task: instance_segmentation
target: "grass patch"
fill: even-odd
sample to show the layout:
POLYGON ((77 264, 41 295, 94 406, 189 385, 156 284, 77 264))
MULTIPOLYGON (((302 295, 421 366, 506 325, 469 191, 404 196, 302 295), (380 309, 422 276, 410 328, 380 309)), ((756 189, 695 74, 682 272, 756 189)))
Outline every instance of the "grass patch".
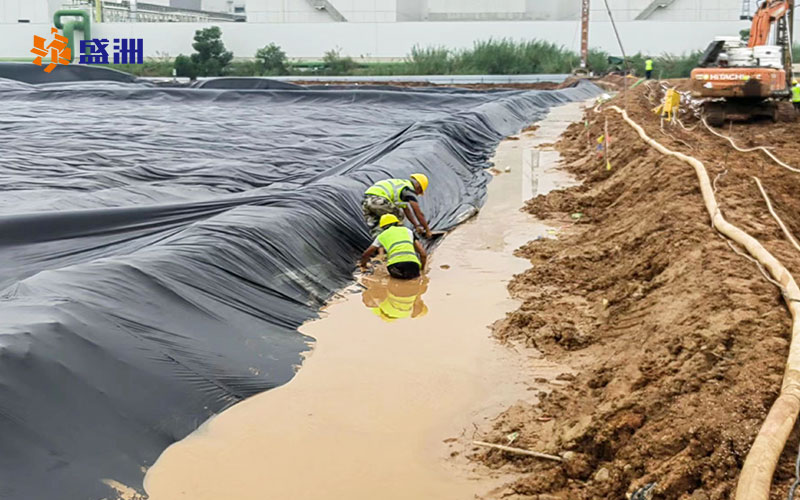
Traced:
MULTIPOLYGON (((517 41, 509 39, 490 39, 475 42, 472 48, 455 50, 440 46, 427 47, 415 46, 405 60, 396 62, 364 62, 341 55, 337 50, 331 50, 319 61, 303 62, 289 61, 278 46, 271 45, 259 50, 258 56, 251 60, 233 60, 224 67, 223 73, 232 76, 266 76, 280 74, 295 76, 392 76, 415 75, 492 74, 504 75, 527 74, 557 74, 570 73, 579 66, 580 59, 577 53, 552 43, 538 40, 517 41)), ((628 63, 637 75, 644 75, 645 59, 652 57, 655 64, 655 75, 661 78, 677 78, 688 77, 700 58, 702 51, 695 51, 681 55, 650 56, 640 53, 629 57, 628 63)), ((166 56, 147 59, 140 65, 108 65, 107 67, 140 76, 157 77, 168 77, 173 75, 175 60, 166 56)), ((589 54, 588 68, 595 73, 604 73, 615 68, 608 61, 609 54, 603 51, 592 49, 589 54)), ((793 50, 795 58, 800 60, 800 45, 793 50)))

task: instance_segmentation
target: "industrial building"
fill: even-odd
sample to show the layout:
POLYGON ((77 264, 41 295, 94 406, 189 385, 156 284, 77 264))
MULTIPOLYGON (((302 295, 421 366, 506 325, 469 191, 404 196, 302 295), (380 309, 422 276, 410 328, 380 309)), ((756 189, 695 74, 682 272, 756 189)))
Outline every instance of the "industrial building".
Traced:
MULTIPOLYGON (((555 21, 578 20, 581 1, 549 0, 270 0, 148 0, 144 3, 133 0, 101 1, 111 21, 134 20, 138 22, 159 22, 218 20, 279 23, 344 22, 497 21, 555 21), (214 17, 210 12, 230 14, 229 18, 214 17), (121 15, 120 11, 135 12, 137 16, 121 15)), ((756 1, 740 0, 608 0, 615 19, 622 22, 638 20, 661 21, 737 21, 744 12, 752 12, 756 6, 756 1)), ((56 9, 84 5, 92 9, 95 0, 0 0, 0 23, 46 23, 56 9)), ((606 19, 605 3, 596 1, 592 5, 592 17, 606 19)))
MULTIPOLYGON (((144 39, 144 57, 171 57, 192 52, 192 38, 196 30, 212 25, 221 26, 224 42, 237 58, 252 58, 258 49, 270 43, 277 43, 292 60, 318 60, 330 49, 362 61, 396 61, 407 57, 414 46, 458 49, 470 47, 479 40, 508 38, 518 40, 543 39, 576 51, 580 49, 580 20, 581 0, 146 0, 102 0, 99 10, 94 0, 0 0, 0 58, 29 59, 32 36, 49 36, 54 11, 64 8, 89 10, 92 14, 92 35, 109 38, 132 37, 144 39)), ((755 0, 608 0, 611 12, 629 53, 677 54, 704 49, 716 35, 736 35, 751 23, 741 20, 757 8, 755 0)), ((590 47, 620 55, 620 48, 603 1, 592 0, 590 6, 590 47)))

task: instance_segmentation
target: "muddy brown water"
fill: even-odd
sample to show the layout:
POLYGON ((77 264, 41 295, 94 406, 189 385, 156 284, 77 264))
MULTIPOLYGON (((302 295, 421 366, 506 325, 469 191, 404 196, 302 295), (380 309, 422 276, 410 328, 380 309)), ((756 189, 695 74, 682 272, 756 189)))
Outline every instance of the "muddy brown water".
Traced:
MULTIPOLYGON (((529 263, 512 255, 517 246, 531 239, 553 235, 549 228, 521 212, 522 153, 542 143, 552 143, 571 121, 581 118, 581 105, 573 104, 554 109, 536 132, 524 133, 519 140, 502 142, 495 156, 495 168, 500 172, 490 184, 488 202, 477 217, 450 233, 432 256, 427 277, 412 283, 392 283, 383 271, 365 277, 326 307, 322 319, 304 325, 300 331, 316 339, 313 350, 291 383, 246 400, 205 423, 194 433, 166 450, 145 477, 145 487, 152 500, 292 499, 400 499, 417 498, 462 499, 485 493, 500 485, 507 478, 477 469, 461 458, 491 418, 518 399, 532 400, 537 391, 531 390, 534 378, 552 378, 566 370, 529 351, 522 353, 496 343, 487 327, 518 306, 505 289, 513 275, 526 269, 529 263), (398 297, 412 306, 408 316, 399 318, 385 300, 398 297)), ((558 153, 543 152, 540 192, 568 185, 573 181, 553 169, 558 153)))

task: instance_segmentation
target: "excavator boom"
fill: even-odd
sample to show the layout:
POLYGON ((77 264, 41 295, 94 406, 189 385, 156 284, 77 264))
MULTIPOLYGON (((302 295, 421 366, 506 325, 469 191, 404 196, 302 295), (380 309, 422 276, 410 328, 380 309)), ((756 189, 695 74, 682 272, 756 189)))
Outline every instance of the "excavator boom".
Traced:
POLYGON ((751 48, 767 44, 773 23, 782 18, 791 10, 792 6, 788 0, 772 0, 764 2, 755 15, 752 23, 748 45, 751 48))

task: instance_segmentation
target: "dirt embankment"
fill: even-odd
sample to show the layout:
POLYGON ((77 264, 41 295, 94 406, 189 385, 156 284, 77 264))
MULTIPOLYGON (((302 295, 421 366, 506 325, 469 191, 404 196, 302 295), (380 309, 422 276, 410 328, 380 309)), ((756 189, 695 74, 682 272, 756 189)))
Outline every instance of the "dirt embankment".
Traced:
MULTIPOLYGON (((710 226, 694 171, 684 163, 663 156, 645 145, 616 112, 587 113, 588 124, 573 124, 558 145, 568 169, 583 181, 582 186, 536 198, 526 206, 529 212, 564 227, 557 240, 533 241, 518 251, 531 260, 532 268, 515 278, 509 289, 525 303, 496 327, 497 336, 537 348, 548 357, 574 366, 579 372, 568 385, 554 385, 538 405, 519 403, 499 418, 494 433, 484 439, 503 444, 510 433, 520 432, 513 446, 551 453, 573 451, 567 466, 494 451, 474 451, 475 456, 491 466, 519 471, 519 479, 506 488, 511 498, 617 499, 654 482, 653 499, 730 499, 745 456, 779 389, 789 345, 790 317, 779 292, 751 262, 734 252, 710 226), (611 139, 611 171, 594 151, 607 119, 611 139), (576 224, 569 215, 583 213, 576 224)), ((703 160, 717 188, 716 196, 727 219, 757 238, 796 276, 800 278, 800 254, 791 247, 770 215, 752 177, 759 176, 782 219, 794 234, 800 235, 800 175, 780 168, 761 153, 739 153, 700 126, 692 130, 661 126, 651 110, 664 93, 654 81, 615 98, 656 141, 703 160)), ((782 160, 800 168, 800 151, 796 147, 800 125, 761 123, 725 127, 743 146, 770 145, 782 160)), ((783 454, 774 480, 772 499, 784 498, 793 479, 798 438, 796 431, 783 454)), ((698 123, 688 113, 682 119, 689 128, 698 123)))

